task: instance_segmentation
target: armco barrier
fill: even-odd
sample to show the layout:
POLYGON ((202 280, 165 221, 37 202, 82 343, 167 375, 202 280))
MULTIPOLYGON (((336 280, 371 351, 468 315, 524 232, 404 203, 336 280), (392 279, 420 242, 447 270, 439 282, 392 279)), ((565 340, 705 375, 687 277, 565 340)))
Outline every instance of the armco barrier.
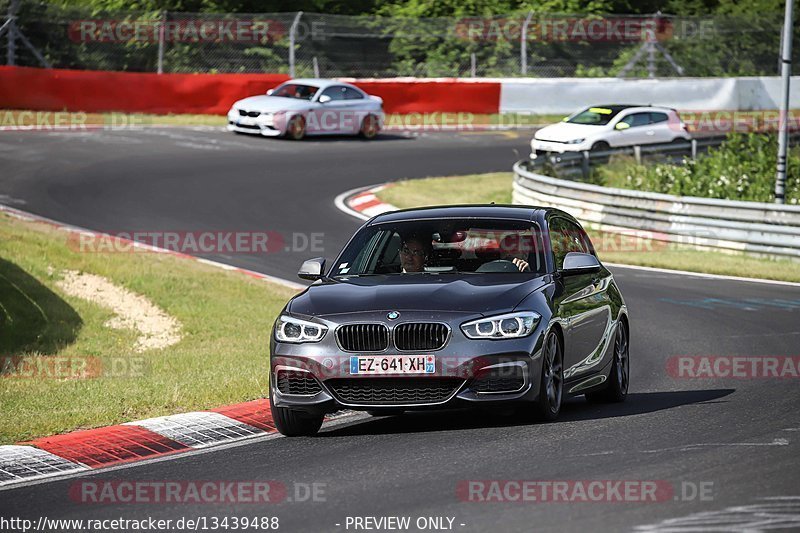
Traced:
POLYGON ((500 102, 501 84, 497 82, 474 82, 451 79, 434 79, 430 80, 410 78, 406 80, 350 80, 356 85, 368 93, 381 97, 384 101, 384 111, 391 113, 430 113, 441 112, 456 113, 493 114, 498 113, 500 102))
POLYGON ((533 171, 526 160, 514 164, 513 203, 559 207, 589 226, 603 231, 629 233, 633 230, 640 231, 650 238, 705 248, 740 251, 787 258, 800 259, 800 206, 788 206, 764 203, 685 197, 606 187, 544 176, 533 171))
POLYGON ((184 113, 225 114, 235 100, 261 93, 288 79, 287 75, 277 74, 201 74, 177 74, 161 75, 150 73, 140 73, 46 69, 0 66, 0 108, 57 111, 63 110, 93 112, 116 111, 134 113, 184 113))
MULTIPOLYGON (((0 108, 54 111, 119 112, 164 114, 177 113, 226 114, 233 102, 244 97, 260 94, 286 80, 288 76, 281 74, 169 74, 87 71, 0 66, 0 108)), ((405 80, 355 80, 355 84, 384 99, 384 110, 389 113, 422 113, 445 112, 494 113, 499 110, 500 84, 496 82, 472 82, 444 79, 424 81, 409 79, 405 80)))
MULTIPOLYGON (((777 77, 686 78, 635 79, 629 80, 614 78, 523 78, 503 80, 499 110, 503 113, 520 112, 533 112, 541 114, 568 114, 586 106, 613 103, 622 103, 666 106, 686 111, 713 111, 732 110, 747 111, 780 109, 781 79, 777 77)), ((800 77, 792 77, 789 108, 795 109, 800 107, 800 77)))
MULTIPOLYGON (((627 80, 612 78, 497 79, 417 78, 371 79, 348 79, 368 92, 383 98, 385 111, 389 113, 433 113, 437 112, 487 114, 515 112, 530 113, 569 113, 585 106, 609 101, 666 105, 684 110, 703 111, 739 110, 773 110, 779 108, 780 80, 776 77, 748 78, 690 78, 647 80, 627 80)), ((166 74, 68 70, 0 66, 0 108, 56 111, 178 113, 224 114, 235 100, 262 93, 289 78, 282 74, 166 74)), ((790 106, 800 108, 800 76, 793 79, 790 106)))

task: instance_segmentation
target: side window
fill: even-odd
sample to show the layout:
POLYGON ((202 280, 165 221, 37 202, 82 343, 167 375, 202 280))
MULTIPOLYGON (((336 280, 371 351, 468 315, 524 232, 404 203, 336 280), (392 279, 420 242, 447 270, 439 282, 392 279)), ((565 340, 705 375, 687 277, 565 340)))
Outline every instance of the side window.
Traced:
POLYGON ((668 117, 666 113, 655 112, 651 112, 653 113, 650 113, 650 123, 653 124, 659 123, 666 122, 668 121, 668 117))
POLYGON ((344 98, 347 100, 356 100, 364 98, 363 94, 359 91, 350 87, 344 87, 344 98))
POLYGON ((636 127, 646 125, 650 123, 650 113, 633 113, 623 118, 620 122, 624 122, 630 125, 630 127, 636 127))
POLYGON ((321 96, 329 96, 332 101, 340 101, 345 99, 345 91, 346 87, 340 86, 332 86, 327 88, 322 92, 321 96))
POLYGON ((550 219, 549 225, 550 241, 556 269, 561 270, 565 256, 570 252, 593 253, 588 238, 583 230, 579 226, 568 220, 560 217, 554 217, 550 219))

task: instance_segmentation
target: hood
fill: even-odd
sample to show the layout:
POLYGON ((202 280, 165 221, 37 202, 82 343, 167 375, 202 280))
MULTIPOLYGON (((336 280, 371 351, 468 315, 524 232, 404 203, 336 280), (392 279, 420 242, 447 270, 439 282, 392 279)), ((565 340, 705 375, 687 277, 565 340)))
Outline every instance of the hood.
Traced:
POLYGON ((292 313, 323 317, 329 315, 370 311, 431 311, 462 312, 466 314, 492 314, 510 311, 528 295, 547 284, 544 277, 529 278, 523 274, 441 274, 379 275, 350 278, 346 280, 333 280, 311 286, 291 301, 287 310, 292 313))
POLYGON ((567 142, 577 139, 586 138, 592 135, 606 131, 607 126, 590 125, 574 124, 565 122, 562 122, 542 128, 535 133, 536 140, 562 142, 567 142))
POLYGON ((264 95, 259 95, 246 98, 238 101, 233 104, 234 108, 250 111, 268 112, 273 113, 280 111, 297 110, 306 109, 310 107, 312 102, 305 100, 264 95))

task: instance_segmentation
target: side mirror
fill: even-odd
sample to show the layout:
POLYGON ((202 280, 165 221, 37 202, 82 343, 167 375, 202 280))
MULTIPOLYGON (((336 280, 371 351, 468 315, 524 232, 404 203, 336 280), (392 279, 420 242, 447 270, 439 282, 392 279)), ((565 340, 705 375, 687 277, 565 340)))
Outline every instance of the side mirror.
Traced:
POLYGON ((331 101, 331 97, 328 95, 321 95, 318 100, 320 102, 318 103, 324 104, 331 101))
POLYGON ((274 89, 271 89, 266 92, 266 96, 267 94, 268 96, 273 94, 274 93, 274 89))
POLYGON ((600 271, 601 265, 595 256, 591 254, 576 252, 568 252, 564 259, 561 272, 564 276, 582 274, 600 271))
POLYGON ((622 131, 630 128, 630 124, 624 122, 620 122, 615 125, 615 130, 622 131))
POLYGON ((325 259, 320 257, 307 260, 303 263, 298 273, 298 278, 314 281, 323 277, 325 259))

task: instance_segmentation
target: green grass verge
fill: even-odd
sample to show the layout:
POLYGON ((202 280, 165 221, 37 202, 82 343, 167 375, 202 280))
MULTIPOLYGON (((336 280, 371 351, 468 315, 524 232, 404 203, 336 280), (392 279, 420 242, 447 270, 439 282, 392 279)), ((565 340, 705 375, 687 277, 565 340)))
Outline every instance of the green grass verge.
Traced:
POLYGON ((448 205, 484 203, 510 204, 513 175, 507 172, 440 178, 429 178, 399 181, 380 191, 377 195, 382 201, 401 208, 435 205, 448 205))
POLYGON ((185 259, 153 253, 81 253, 68 246, 66 234, 47 225, 21 221, 0 213, 0 358, 7 363, 14 356, 37 358, 100 358, 104 372, 98 377, 86 379, 56 379, 44 376, 24 378, 7 371, 0 374, 0 445, 57 433, 218 406, 265 397, 268 392, 268 338, 273 321, 285 302, 295 293, 290 289, 185 259), (134 331, 110 329, 103 324, 114 315, 103 307, 63 294, 56 285, 63 270, 76 270, 104 276, 115 283, 144 296, 181 322, 183 338, 179 343, 164 349, 133 353, 134 331), (143 370, 131 372, 131 364, 139 364, 143 370), (107 372, 116 364, 119 375, 107 372))
MULTIPOLYGON (((800 262, 762 258, 749 255, 685 249, 676 246, 643 240, 634 244, 629 243, 624 249, 634 249, 642 251, 615 251, 612 244, 605 249, 597 245, 603 242, 603 237, 597 232, 589 231, 598 250, 598 256, 606 262, 736 276, 800 282, 800 262)), ((400 208, 450 204, 511 203, 512 172, 483 174, 451 177, 442 177, 400 181, 378 192, 377 196, 383 201, 400 208)), ((613 243, 620 240, 609 239, 613 243)))

